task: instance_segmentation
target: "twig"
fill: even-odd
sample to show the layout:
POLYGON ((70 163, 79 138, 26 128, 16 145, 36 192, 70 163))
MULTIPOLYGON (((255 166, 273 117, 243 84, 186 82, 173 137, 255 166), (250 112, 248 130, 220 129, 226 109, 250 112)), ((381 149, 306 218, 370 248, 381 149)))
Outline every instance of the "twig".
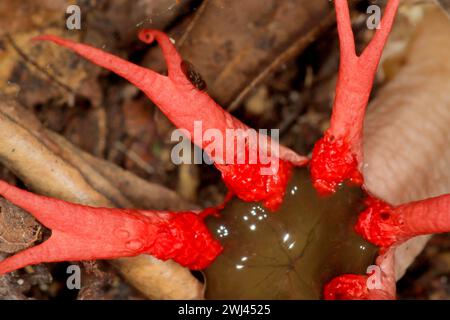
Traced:
POLYGON ((204 0, 197 10, 194 16, 194 17, 188 25, 185 31, 178 41, 177 45, 178 49, 181 49, 193 28, 196 24, 199 19, 203 14, 210 1, 208 0, 204 0))

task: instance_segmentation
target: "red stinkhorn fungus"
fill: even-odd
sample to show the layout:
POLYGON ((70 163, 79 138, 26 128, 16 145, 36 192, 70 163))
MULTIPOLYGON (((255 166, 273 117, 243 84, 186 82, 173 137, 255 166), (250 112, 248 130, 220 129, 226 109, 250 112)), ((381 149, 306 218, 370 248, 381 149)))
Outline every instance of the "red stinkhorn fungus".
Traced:
MULTIPOLYGON (((276 236, 283 235, 280 243, 281 251, 274 256, 283 256, 284 261, 273 261, 291 268, 297 287, 311 287, 312 280, 306 282, 300 277, 297 262, 302 259, 310 242, 320 245, 329 240, 331 250, 310 269, 314 271, 334 267, 324 264, 337 259, 344 269, 351 256, 343 260, 336 256, 348 253, 332 249, 348 246, 353 253, 358 252, 353 245, 358 244, 362 252, 369 248, 352 228, 344 228, 340 238, 350 237, 350 243, 337 242, 327 230, 337 224, 332 218, 336 207, 345 203, 359 209, 357 200, 365 193, 361 189, 363 178, 360 172, 362 161, 362 128, 365 110, 381 53, 393 23, 399 0, 389 0, 379 29, 371 42, 360 56, 356 55, 347 1, 335 0, 341 52, 341 61, 331 124, 324 136, 315 146, 310 166, 311 176, 315 189, 304 183, 305 169, 296 169, 293 175, 291 166, 306 164, 306 159, 281 146, 279 154, 280 166, 272 175, 262 175, 259 169, 265 165, 260 162, 240 164, 221 163, 215 153, 209 153, 231 191, 242 200, 234 198, 217 209, 234 211, 229 220, 248 209, 251 215, 260 220, 259 225, 276 236), (328 216, 313 218, 309 234, 293 229, 300 243, 292 242, 290 233, 283 233, 292 219, 302 223, 305 212, 311 216, 314 205, 328 216), (280 211, 273 215, 274 224, 264 222, 268 215, 258 202, 262 202, 271 211, 280 211), (302 201, 301 205, 307 207, 297 219, 298 208, 295 201, 302 201), (322 223, 325 231, 323 235, 316 235, 314 228, 322 223), (352 189, 343 201, 338 197, 345 188, 352 189), (344 186, 346 180, 358 186, 344 186), (306 196, 298 200, 297 195, 303 192, 306 196), (319 198, 316 193, 330 195, 319 198), (327 201, 333 204, 331 208, 326 206, 327 201)), ((202 220, 212 211, 207 209, 200 215, 190 212, 178 213, 117 209, 93 208, 35 195, 0 182, 0 194, 29 212, 53 231, 50 239, 35 247, 28 249, 0 262, 0 274, 31 264, 52 261, 113 258, 148 253, 162 259, 172 259, 193 269, 206 268, 222 250, 220 244, 212 238, 202 220)), ((38 40, 49 40, 72 50, 91 61, 120 75, 142 90, 167 116, 178 127, 184 129, 193 137, 193 142, 208 151, 208 145, 213 141, 201 141, 195 133, 195 121, 202 121, 202 131, 213 128, 223 133, 228 129, 247 129, 247 127, 222 109, 203 90, 203 85, 191 84, 192 77, 186 74, 186 65, 167 36, 156 30, 143 30, 138 37, 143 41, 150 44, 155 38, 162 48, 167 64, 168 76, 163 76, 97 49, 53 36, 40 36, 38 40)), ((328 299, 376 299, 395 298, 394 253, 396 244, 418 234, 450 231, 449 195, 394 207, 368 196, 367 206, 354 229, 369 241, 381 247, 381 255, 375 260, 380 272, 374 270, 370 276, 347 274, 319 281, 330 281, 324 287, 324 297, 328 299), (372 283, 372 277, 378 275, 380 281, 372 283)), ((264 250, 276 250, 276 246, 266 242, 268 238, 263 235, 257 236, 234 230, 225 230, 233 233, 235 243, 244 237, 249 241, 264 241, 264 250)), ((344 215, 345 225, 353 228, 351 217, 344 215)), ((265 260, 264 252, 249 251, 265 260)), ((258 227, 253 222, 248 229, 255 231, 258 227)), ((243 265, 236 265, 237 270, 245 269, 243 265)), ((242 262, 247 261, 246 257, 240 257, 242 262)), ((273 147, 277 141, 270 141, 273 147)), ((249 152, 250 144, 244 152, 249 152)), ((244 246, 254 250, 254 246, 244 246)))

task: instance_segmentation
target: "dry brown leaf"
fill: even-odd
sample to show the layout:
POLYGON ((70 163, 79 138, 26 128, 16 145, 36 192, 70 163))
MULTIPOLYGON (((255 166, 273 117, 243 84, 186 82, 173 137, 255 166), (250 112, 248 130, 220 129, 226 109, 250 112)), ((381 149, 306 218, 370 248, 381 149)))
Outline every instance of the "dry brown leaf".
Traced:
POLYGON ((0 90, 4 93, 16 95, 21 103, 27 106, 42 104, 52 99, 73 105, 75 95, 80 94, 89 97, 95 106, 101 103, 101 90, 96 79, 102 69, 92 68, 91 64, 63 48, 45 43, 32 43, 31 39, 35 36, 45 34, 52 34, 78 41, 82 41, 115 53, 125 44, 136 40, 137 29, 144 27, 164 28, 189 7, 191 1, 186 0, 179 4, 172 0, 134 1, 119 0, 115 1, 85 1, 81 3, 72 0, 38 1, 0 1, 0 66, 0 90), (82 17, 80 30, 68 30, 66 26, 66 9, 73 4, 78 4, 82 17))
POLYGON ((55 24, 59 22, 59 25, 64 25, 64 20, 61 19, 65 12, 68 5, 73 3, 75 1, 59 0, 43 0, 38 2, 34 1, 0 1, 0 36, 6 33, 26 32, 31 30, 40 28, 51 23, 55 24))
POLYGON ((292 0, 280 1, 276 0, 262 1, 257 0, 237 1, 209 0, 204 6, 185 37, 183 35, 180 51, 183 57, 194 65, 197 71, 202 75, 208 86, 208 91, 221 105, 226 106, 241 93, 250 82, 257 77, 281 55, 290 50, 293 43, 297 43, 296 50, 289 55, 292 59, 314 39, 311 35, 316 34, 317 30, 323 28, 322 22, 332 17, 332 7, 328 0, 313 1, 305 0, 292 0))
POLYGON ((33 217, 20 208, 14 205, 2 198, 0 198, 0 252, 13 253, 24 249, 32 245, 40 237, 41 231, 41 226, 33 217))
MULTIPOLYGON (((0 89, 4 93, 17 96, 18 100, 26 105, 43 104, 51 98, 73 104, 75 94, 82 89, 86 82, 95 87, 95 79, 101 71, 97 68, 93 68, 85 61, 61 48, 44 43, 32 42, 32 38, 41 34, 53 34, 67 37, 76 41, 80 40, 80 33, 65 33, 62 28, 48 27, 39 30, 35 29, 30 31, 5 35, 0 39, 4 46, 4 50, 0 51, 0 63, 2 67, 0 71, 0 89)), ((94 95, 92 99, 98 103, 99 96, 94 95)))

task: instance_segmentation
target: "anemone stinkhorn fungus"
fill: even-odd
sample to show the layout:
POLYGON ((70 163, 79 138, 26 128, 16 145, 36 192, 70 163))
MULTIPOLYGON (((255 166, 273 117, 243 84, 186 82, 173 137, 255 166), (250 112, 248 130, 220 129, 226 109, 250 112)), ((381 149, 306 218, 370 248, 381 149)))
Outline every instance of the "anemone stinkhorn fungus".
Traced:
MULTIPOLYGON (((98 65, 110 70, 125 78, 143 91, 166 115, 173 123, 193 137, 193 141, 207 152, 219 170, 233 197, 218 208, 207 209, 200 213, 188 212, 180 213, 119 209, 93 208, 35 195, 0 182, 0 194, 32 214, 52 231, 50 238, 40 245, 23 251, 0 262, 0 273, 10 272, 26 265, 53 261, 113 258, 147 253, 161 259, 172 259, 192 269, 205 269, 208 298, 297 298, 368 299, 395 298, 394 255, 395 245, 418 234, 450 231, 449 194, 395 207, 371 196, 364 189, 360 170, 362 163, 362 129, 365 110, 380 57, 394 20, 400 0, 389 0, 380 26, 369 45, 360 56, 356 54, 347 1, 335 0, 341 57, 339 75, 330 127, 314 148, 308 174, 305 158, 269 139, 270 147, 280 147, 275 155, 280 165, 268 175, 261 174, 262 162, 238 164, 221 162, 216 153, 210 151, 211 140, 198 140, 195 131, 195 120, 202 123, 202 134, 208 129, 216 129, 224 134, 227 129, 249 129, 218 106, 186 72, 186 65, 165 33, 153 30, 142 30, 138 37, 147 44, 155 40, 160 44, 167 63, 168 76, 163 76, 92 47, 53 36, 39 36, 37 40, 47 40, 70 49, 98 65), (370 275, 365 274, 366 268, 375 262, 381 271, 379 285, 373 287, 370 275), (378 248, 380 256, 374 260, 378 248)), ((252 146, 246 144, 245 153, 249 153, 252 146)))

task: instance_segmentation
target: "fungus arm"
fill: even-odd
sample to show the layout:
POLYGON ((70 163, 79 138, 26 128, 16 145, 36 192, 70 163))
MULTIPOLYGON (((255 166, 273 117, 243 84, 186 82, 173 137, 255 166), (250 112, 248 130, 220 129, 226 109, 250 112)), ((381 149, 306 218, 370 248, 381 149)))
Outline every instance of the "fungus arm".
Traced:
POLYGON ((393 24, 397 9, 399 4, 399 0, 389 0, 383 17, 380 23, 380 27, 367 47, 361 55, 357 56, 355 49, 354 38, 352 30, 347 0, 335 0, 335 4, 340 46, 340 64, 337 85, 330 126, 322 139, 317 142, 314 148, 311 163, 311 174, 316 189, 322 194, 328 194, 334 192, 338 184, 346 180, 360 185, 364 182, 360 170, 362 163, 362 131, 365 111, 369 98, 374 78, 381 55, 383 49, 393 24))
POLYGON ((440 196, 409 203, 395 207, 385 203, 383 201, 370 198, 367 202, 368 206, 361 214, 355 227, 356 231, 360 234, 367 240, 381 247, 386 247, 403 242, 413 237, 420 235, 437 233, 450 232, 450 194, 446 194, 440 196))
POLYGON ((149 254, 163 260, 172 259, 184 266, 194 269, 202 269, 209 265, 221 251, 222 247, 212 236, 203 222, 204 215, 191 212, 166 212, 90 207, 41 196, 19 189, 0 180, 0 194, 7 199, 30 213, 46 226, 52 229, 51 237, 41 244, 18 253, 0 262, 0 274, 12 271, 27 265, 45 262, 109 259, 144 254, 149 254))

